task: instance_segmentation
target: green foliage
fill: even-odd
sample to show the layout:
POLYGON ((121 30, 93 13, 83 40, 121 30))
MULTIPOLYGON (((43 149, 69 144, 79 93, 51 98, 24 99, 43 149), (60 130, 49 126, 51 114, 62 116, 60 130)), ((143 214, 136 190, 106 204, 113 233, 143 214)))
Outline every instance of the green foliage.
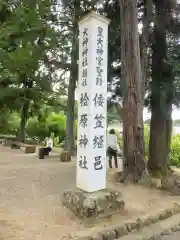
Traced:
POLYGON ((19 129, 20 117, 19 116, 16 112, 12 114, 11 115, 8 122, 9 130, 8 128, 8 133, 11 134, 17 135, 18 131, 19 133, 19 129))
POLYGON ((33 117, 35 118, 30 118, 28 121, 27 125, 26 130, 27 135, 32 138, 37 138, 41 141, 46 137, 48 136, 49 132, 49 130, 47 126, 46 122, 39 122, 37 118, 38 117, 33 117))
MULTIPOLYGON (((9 1, 0 3, 0 13, 7 13, 1 22, 0 27, 1 34, 0 37, 0 69, 1 73, 0 78, 0 108, 8 107, 8 109, 15 110, 25 109, 25 104, 27 109, 21 112, 21 117, 22 123, 19 130, 23 138, 24 136, 26 123, 29 117, 31 117, 35 110, 38 111, 44 103, 46 101, 52 98, 52 85, 57 69, 52 62, 57 59, 59 44, 59 31, 56 29, 58 13, 52 9, 56 4, 56 0, 37 0, 36 3, 28 0, 21 0, 11 4, 9 1)), ((10 131, 16 133, 18 129, 17 126, 12 126, 10 131)))
POLYGON ((0 134, 0 139, 12 140, 12 141, 17 139, 16 136, 12 135, 2 134, 0 134))
POLYGON ((64 113, 56 114, 57 113, 52 113, 47 120, 47 123, 46 121, 49 131, 49 133, 54 133, 55 138, 56 137, 60 137, 59 138, 60 141, 64 140, 66 133, 66 115, 65 117, 64 113))
MULTIPOLYGON (((171 140, 171 150, 170 155, 171 165, 178 167, 180 167, 180 134, 176 134, 178 135, 173 136, 171 140)), ((145 149, 145 154, 146 158, 148 158, 149 148, 149 129, 147 125, 145 125, 144 128, 144 133, 145 149)))
POLYGON ((148 158, 149 148, 149 136, 150 138, 149 133, 149 126, 145 124, 144 127, 144 136, 145 150, 145 157, 148 158))
POLYGON ((20 120, 19 115, 15 112, 10 112, 6 109, 3 110, 5 111, 2 111, 0 118, 0 132, 1 134, 5 133, 3 134, 17 135, 17 134, 19 130, 19 124, 20 120))
POLYGON ((175 166, 180 167, 180 134, 176 134, 178 135, 173 136, 171 142, 171 155, 170 153, 171 164, 175 166))
POLYGON ((120 121, 120 117, 119 113, 118 113, 116 108, 115 105, 110 105, 112 106, 108 106, 107 119, 108 123, 118 121, 119 122, 120 121))
POLYGON ((37 117, 30 118, 28 121, 26 131, 28 136, 32 138, 37 138, 41 141, 45 139, 46 136, 52 135, 53 138, 56 142, 56 144, 64 140, 65 139, 66 131, 66 117, 64 113, 62 112, 58 114, 56 113, 51 113, 48 118, 42 120, 40 122, 37 117))

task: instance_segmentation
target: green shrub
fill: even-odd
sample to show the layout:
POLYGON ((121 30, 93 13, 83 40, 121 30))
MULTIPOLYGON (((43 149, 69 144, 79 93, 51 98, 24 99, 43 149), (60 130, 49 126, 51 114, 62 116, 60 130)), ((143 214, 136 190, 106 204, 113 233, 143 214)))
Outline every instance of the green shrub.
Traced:
POLYGON ((149 148, 149 126, 148 125, 144 125, 144 137, 145 151, 145 156, 148 160, 149 148))
POLYGON ((38 142, 34 139, 28 139, 30 138, 24 140, 24 142, 25 144, 30 145, 36 145, 37 143, 38 142))
POLYGON ((170 156, 171 160, 171 164, 175 166, 180 167, 180 134, 176 134, 178 135, 173 136, 171 142, 171 151, 170 156))
POLYGON ((63 112, 58 114, 54 113, 51 113, 48 118, 43 121, 38 121, 38 119, 36 117, 32 118, 29 119, 27 125, 26 129, 27 135, 31 138, 36 138, 36 137, 41 141, 45 139, 45 137, 49 136, 49 134, 53 135, 53 140, 54 138, 56 142, 56 146, 58 144, 65 139, 66 131, 66 117, 63 112))
POLYGON ((11 112, 13 113, 6 111, 5 111, 1 113, 0 120, 0 130, 1 134, 10 135, 17 135, 17 134, 19 131, 20 120, 19 115, 15 112, 11 112))
POLYGON ((59 144, 60 148, 64 148, 65 146, 65 140, 64 140, 59 144))
POLYGON ((56 114, 57 113, 52 113, 47 120, 47 126, 49 130, 50 133, 54 133, 54 137, 59 137, 59 142, 63 141, 65 139, 66 133, 66 115, 65 117, 64 113, 56 114))
POLYGON ((16 136, 12 135, 10 135, 0 134, 0 139, 3 139, 15 141, 17 138, 16 136))
POLYGON ((8 122, 8 128, 7 132, 8 134, 17 135, 19 131, 20 122, 20 118, 17 113, 14 113, 10 115, 8 122))
POLYGON ((46 137, 48 136, 49 132, 49 130, 46 123, 44 122, 39 122, 37 118, 36 117, 34 118, 30 118, 28 121, 26 128, 27 135, 31 138, 35 138, 36 137, 41 141, 46 137))

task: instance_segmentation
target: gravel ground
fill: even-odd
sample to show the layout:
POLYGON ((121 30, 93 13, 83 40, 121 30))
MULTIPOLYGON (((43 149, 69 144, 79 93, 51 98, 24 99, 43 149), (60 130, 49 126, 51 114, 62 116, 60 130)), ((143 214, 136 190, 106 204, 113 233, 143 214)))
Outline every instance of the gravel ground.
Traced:
POLYGON ((180 226, 177 226, 173 229, 167 230, 160 235, 161 236, 152 237, 152 239, 150 240, 180 240, 180 226))
POLYGON ((52 157, 41 160, 36 159, 35 155, 31 154, 30 155, 24 154, 18 150, 12 150, 0 146, 0 240, 56 240, 71 239, 75 240, 77 236, 90 235, 95 231, 100 231, 110 225, 116 224, 132 218, 154 213, 163 209, 170 208, 174 203, 180 201, 180 197, 173 197, 152 189, 147 189, 140 186, 129 185, 127 186, 113 183, 114 172, 109 172, 108 177, 108 187, 121 192, 126 205, 126 211, 120 215, 118 214, 108 219, 101 220, 94 226, 88 227, 81 221, 71 212, 61 204, 61 194, 66 190, 75 188, 75 180, 76 168, 75 160, 69 163, 60 163, 59 157, 52 157))
POLYGON ((180 238, 180 232, 176 232, 174 233, 171 234, 173 235, 167 236, 162 237, 162 240, 179 240, 180 238))
POLYGON ((59 237, 64 235, 69 235, 69 226, 72 226, 72 231, 77 229, 76 224, 80 225, 80 222, 66 209, 61 204, 61 193, 66 189, 74 187, 75 179, 75 165, 64 164, 62 165, 57 158, 52 159, 38 160, 34 155, 25 155, 17 151, 12 151, 7 152, 7 149, 1 147, 0 150, 0 226, 0 239, 14 240, 18 239, 31 240, 40 240, 41 239, 48 240, 64 239, 59 237))

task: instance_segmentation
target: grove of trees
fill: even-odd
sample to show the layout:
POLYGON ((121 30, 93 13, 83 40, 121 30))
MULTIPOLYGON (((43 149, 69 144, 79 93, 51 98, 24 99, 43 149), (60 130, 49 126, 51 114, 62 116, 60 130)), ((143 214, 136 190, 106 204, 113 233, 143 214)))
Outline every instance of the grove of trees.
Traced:
POLYGON ((111 21, 109 27, 108 52, 108 90, 109 94, 108 105, 108 121, 114 119, 123 121, 124 161, 125 170, 124 179, 131 174, 135 182, 141 178, 147 166, 150 173, 159 172, 166 174, 170 165, 170 151, 172 123, 172 111, 174 107, 179 107, 180 99, 180 13, 180 4, 178 0, 68 0, 37 0, 33 1, 27 0, 12 1, 8 0, 1 0, 0 5, 0 106, 1 111, 0 118, 0 132, 4 134, 8 133, 15 134, 19 141, 23 142, 27 136, 42 139, 52 132, 61 140, 65 140, 67 149, 70 154, 74 154, 75 143, 77 132, 77 104, 75 97, 78 75, 78 21, 86 13, 93 10, 108 17, 111 21), (151 112, 148 162, 146 165, 145 153, 143 113, 143 107, 148 107, 151 112))

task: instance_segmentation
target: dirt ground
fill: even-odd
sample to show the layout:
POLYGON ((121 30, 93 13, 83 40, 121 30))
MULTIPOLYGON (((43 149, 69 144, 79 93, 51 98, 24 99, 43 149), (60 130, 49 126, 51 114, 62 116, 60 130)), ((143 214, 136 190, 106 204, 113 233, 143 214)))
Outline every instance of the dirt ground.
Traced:
POLYGON ((26 155, 18 150, 11 150, 8 148, 0 147, 0 240, 45 240, 74 239, 79 236, 87 235, 100 230, 106 226, 117 224, 129 219, 144 215, 149 215, 156 212, 170 207, 176 202, 180 202, 180 197, 167 194, 154 189, 148 189, 141 186, 130 185, 126 186, 114 183, 113 178, 114 172, 109 172, 108 181, 108 187, 121 192, 126 205, 125 212, 114 216, 108 219, 103 219, 96 224, 90 227, 86 226, 61 204, 61 195, 63 191, 70 189, 75 188, 75 176, 76 166, 75 159, 70 163, 61 163, 58 157, 50 157, 43 160, 38 160, 34 154, 26 155))

